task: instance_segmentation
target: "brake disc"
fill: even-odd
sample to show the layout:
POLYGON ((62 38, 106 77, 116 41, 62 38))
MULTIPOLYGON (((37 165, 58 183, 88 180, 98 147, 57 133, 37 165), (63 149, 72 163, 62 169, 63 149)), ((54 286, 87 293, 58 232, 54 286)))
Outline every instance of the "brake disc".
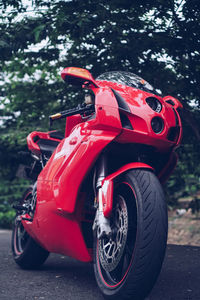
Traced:
POLYGON ((117 201, 116 207, 113 211, 112 226, 111 224, 113 234, 110 238, 106 237, 99 240, 98 246, 98 250, 100 262, 104 270, 110 272, 115 269, 118 265, 122 257, 126 243, 128 231, 128 213, 126 204, 124 199, 122 196, 118 196, 117 201))

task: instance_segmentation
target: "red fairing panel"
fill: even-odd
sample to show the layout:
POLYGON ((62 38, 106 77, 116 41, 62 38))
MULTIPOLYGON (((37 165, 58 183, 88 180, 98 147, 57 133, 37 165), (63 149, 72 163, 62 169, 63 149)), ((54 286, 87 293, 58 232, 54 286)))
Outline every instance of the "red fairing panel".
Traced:
POLYGON ((74 126, 78 125, 78 124, 83 122, 82 118, 80 114, 76 115, 75 115, 67 117, 66 120, 65 136, 66 137, 68 137, 69 136, 71 132, 74 127, 74 126))

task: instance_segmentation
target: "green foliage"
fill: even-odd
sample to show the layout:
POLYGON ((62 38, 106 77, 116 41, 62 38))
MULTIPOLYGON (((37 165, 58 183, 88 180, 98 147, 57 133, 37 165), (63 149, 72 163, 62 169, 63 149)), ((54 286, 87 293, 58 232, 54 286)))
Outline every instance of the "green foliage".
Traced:
POLYGON ((13 221, 16 213, 15 212, 15 211, 10 209, 9 211, 4 212, 0 212, 0 228, 4 228, 6 229, 11 228, 12 224, 13 221))
POLYGON ((13 208, 12 210, 12 203, 13 205, 15 201, 16 202, 20 201, 25 190, 30 184, 30 183, 24 180, 19 179, 15 179, 11 181, 3 180, 0 183, 0 228, 10 228, 12 224, 13 219, 15 215, 15 212, 13 208))
POLYGON ((181 99, 185 109, 182 117, 184 125, 183 144, 179 150, 180 162, 175 172, 168 183, 167 191, 173 204, 179 195, 195 194, 199 188, 200 169, 199 160, 200 134, 199 130, 200 124, 199 110, 200 106, 200 59, 200 8, 198 0, 183 1, 159 0, 154 1, 146 0, 141 1, 121 0, 102 1, 93 0, 83 1, 79 0, 61 1, 38 0, 30 1, 12 0, 8 1, 0 0, 0 56, 0 180, 15 180, 16 171, 20 162, 17 152, 25 148, 27 134, 34 130, 48 130, 48 115, 73 106, 82 101, 75 90, 66 86, 60 78, 60 71, 66 66, 75 66, 89 69, 95 76, 109 70, 122 70, 131 71, 140 75, 165 93, 181 99), (197 106, 192 107, 191 102, 197 106))

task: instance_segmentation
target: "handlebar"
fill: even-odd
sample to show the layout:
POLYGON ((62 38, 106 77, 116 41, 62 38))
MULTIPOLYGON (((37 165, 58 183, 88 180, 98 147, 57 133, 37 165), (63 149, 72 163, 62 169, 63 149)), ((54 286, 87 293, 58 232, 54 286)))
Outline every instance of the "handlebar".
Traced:
POLYGON ((90 104, 83 107, 78 106, 78 107, 63 111, 49 116, 50 125, 52 125, 53 121, 58 119, 65 118, 69 116, 71 116, 77 114, 82 114, 88 112, 86 113, 91 113, 95 112, 95 108, 94 104, 90 104))

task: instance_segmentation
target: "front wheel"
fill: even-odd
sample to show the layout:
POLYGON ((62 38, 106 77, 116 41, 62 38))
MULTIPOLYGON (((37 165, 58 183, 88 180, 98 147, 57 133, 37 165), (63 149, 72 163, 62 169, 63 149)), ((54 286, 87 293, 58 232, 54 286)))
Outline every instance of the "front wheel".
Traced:
POLYGON ((163 192, 160 183, 154 174, 147 170, 131 170, 121 176, 118 182, 115 186, 112 215, 110 221, 112 232, 112 236, 94 240, 94 270, 97 283, 105 298, 110 299, 125 299, 142 300, 147 296, 153 287, 159 274, 161 269, 166 247, 168 222, 167 217, 167 208, 163 192))

